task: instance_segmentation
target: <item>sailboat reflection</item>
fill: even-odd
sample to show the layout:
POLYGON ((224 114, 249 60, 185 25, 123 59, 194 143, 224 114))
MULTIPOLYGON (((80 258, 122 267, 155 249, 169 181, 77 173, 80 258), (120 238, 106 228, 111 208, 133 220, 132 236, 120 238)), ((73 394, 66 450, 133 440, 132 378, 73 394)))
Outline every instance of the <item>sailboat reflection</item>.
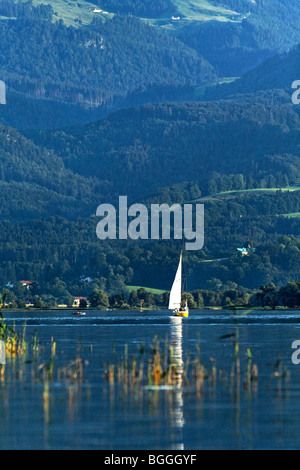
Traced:
POLYGON ((173 392, 174 399, 170 408, 171 425, 175 428, 176 443, 174 445, 174 450, 184 450, 183 435, 184 419, 183 406, 184 408, 183 389, 183 367, 184 369, 183 360, 182 337, 182 322, 183 318, 179 317, 170 317, 171 323, 171 330, 170 335, 171 343, 174 349, 174 353, 173 358, 176 365, 176 387, 173 392))

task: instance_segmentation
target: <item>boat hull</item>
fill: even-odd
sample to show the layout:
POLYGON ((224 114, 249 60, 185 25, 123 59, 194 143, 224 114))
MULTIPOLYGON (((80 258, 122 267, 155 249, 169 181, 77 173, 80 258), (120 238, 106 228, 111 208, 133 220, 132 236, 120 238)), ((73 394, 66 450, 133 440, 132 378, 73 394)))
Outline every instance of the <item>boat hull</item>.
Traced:
POLYGON ((189 315, 189 311, 185 311, 179 312, 181 311, 177 312, 175 311, 173 314, 173 316, 178 317, 188 317, 189 315))

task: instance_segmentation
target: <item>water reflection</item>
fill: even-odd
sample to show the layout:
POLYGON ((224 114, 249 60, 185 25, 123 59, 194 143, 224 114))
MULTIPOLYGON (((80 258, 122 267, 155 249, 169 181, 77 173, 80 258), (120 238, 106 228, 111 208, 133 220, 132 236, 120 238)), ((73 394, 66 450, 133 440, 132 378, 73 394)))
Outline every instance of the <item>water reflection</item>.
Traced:
POLYGON ((182 335, 183 330, 182 323, 183 318, 177 317, 171 317, 170 339, 174 349, 174 361, 176 364, 176 387, 174 393, 174 398, 173 405, 170 410, 171 426, 175 428, 176 437, 178 441, 174 447, 174 450, 184 450, 183 436, 184 420, 184 408, 183 385, 183 379, 184 367, 183 358, 182 335))

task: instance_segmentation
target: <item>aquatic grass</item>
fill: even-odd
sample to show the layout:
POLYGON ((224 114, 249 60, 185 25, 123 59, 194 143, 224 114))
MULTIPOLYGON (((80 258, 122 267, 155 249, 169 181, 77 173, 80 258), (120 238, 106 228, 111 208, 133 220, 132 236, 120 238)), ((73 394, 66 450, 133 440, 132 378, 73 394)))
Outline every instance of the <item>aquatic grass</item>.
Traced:
POLYGON ((137 347, 137 354, 130 356, 128 346, 126 345, 123 357, 117 355, 115 349, 111 361, 103 365, 104 380, 108 383, 112 390, 118 390, 126 395, 129 390, 136 392, 144 390, 172 390, 185 389, 189 394, 194 390, 198 396, 202 396, 206 389, 213 391, 217 386, 234 391, 237 398, 240 394, 241 387, 250 394, 252 389, 256 392, 259 378, 258 365, 253 362, 252 350, 248 347, 242 357, 239 341, 239 328, 237 324, 235 332, 222 336, 219 340, 231 340, 233 348, 231 365, 228 372, 217 367, 217 358, 211 356, 209 360, 210 364, 205 365, 202 360, 201 353, 200 336, 196 343, 194 351, 188 353, 185 359, 176 355, 174 344, 166 339, 162 340, 157 334, 149 345, 142 343, 137 347))
POLYGON ((41 344, 39 340, 38 339, 37 334, 37 330, 36 328, 34 336, 32 338, 32 351, 36 354, 38 354, 40 349, 41 344))
MULTIPOLYGON (((50 422, 51 416, 51 409, 54 399, 51 393, 51 388, 54 381, 57 380, 66 387, 68 408, 71 417, 73 413, 73 408, 76 396, 75 395, 80 389, 83 380, 84 368, 88 363, 79 357, 78 352, 76 358, 67 364, 58 367, 57 360, 57 344, 54 338, 51 336, 50 347, 43 344, 38 337, 38 333, 37 329, 29 339, 26 330, 26 322, 20 332, 17 331, 14 322, 11 327, 5 320, 1 308, 6 297, 0 295, 0 339, 5 343, 6 361, 6 365, 0 365, 0 385, 1 389, 4 393, 8 404, 10 400, 10 393, 15 387, 17 381, 26 381, 32 384, 42 385, 41 400, 44 416, 44 421, 47 426, 50 422)), ((92 346, 89 351, 92 352, 92 346)))
POLYGON ((64 379, 66 381, 75 382, 82 381, 83 377, 83 363, 84 363, 82 359, 78 357, 65 366, 59 368, 57 374, 58 380, 64 379))
POLYGON ((51 339, 51 357, 54 357, 56 354, 56 341, 55 343, 53 336, 51 339))
MULTIPOLYGON (((173 389, 185 387, 190 390, 195 389, 198 394, 203 394, 206 384, 210 387, 215 387, 219 384, 233 383, 234 380, 240 381, 241 371, 241 366, 238 324, 235 333, 221 337, 223 340, 231 338, 233 346, 233 352, 231 369, 228 375, 225 371, 217 369, 217 359, 210 358, 210 364, 207 366, 202 363, 200 335, 195 346, 195 351, 187 353, 185 360, 176 353, 176 342, 163 339, 156 335, 148 346, 143 342, 137 346, 137 354, 130 356, 128 344, 124 346, 124 354, 120 358, 116 353, 115 343, 113 347, 111 361, 104 366, 104 377, 111 387, 122 386, 123 392, 140 390, 146 387, 150 389, 169 388, 173 389)), ((31 339, 31 348, 28 350, 28 342, 26 338, 26 324, 24 324, 23 332, 19 335, 15 330, 15 326, 9 329, 1 314, 1 325, 2 338, 5 338, 8 356, 9 358, 26 357, 29 352, 31 353, 32 380, 37 380, 43 383, 45 387, 45 393, 54 376, 56 369, 58 381, 63 381, 67 384, 81 383, 83 379, 83 368, 86 361, 78 357, 66 365, 56 368, 56 361, 57 345, 53 337, 51 338, 50 351, 50 359, 46 361, 41 361, 45 349, 38 338, 37 329, 31 339)), ((258 382, 258 367, 252 364, 252 354, 249 348, 247 352, 248 358, 246 365, 244 386, 249 389, 253 382, 258 382)), ((1 368, 0 378, 3 382, 5 375, 5 368, 1 368)), ((21 371, 21 362, 18 367, 21 371)), ((83 353, 82 346, 79 351, 83 353)), ((90 345, 90 353, 93 347, 90 345)))
MULTIPOLYGON (((27 343, 25 339, 26 325, 24 325, 22 337, 17 333, 15 327, 15 323, 13 323, 13 327, 9 328, 3 316, 2 307, 5 301, 6 295, 2 295, 4 296, 0 296, 0 340, 4 342, 5 346, 5 353, 7 358, 16 358, 17 356, 26 355, 27 351, 27 343)), ((1 378, 3 374, 1 367, 1 373, 2 371, 1 378)))
POLYGON ((275 380, 275 388, 276 390, 279 394, 283 391, 288 389, 290 382, 290 372, 286 365, 283 365, 282 359, 279 357, 275 364, 274 363, 273 369, 271 375, 271 379, 275 380))
POLYGON ((50 388, 56 373, 58 380, 63 380, 68 389, 71 385, 81 383, 83 378, 83 369, 84 361, 78 357, 65 366, 60 367, 56 367, 56 354, 57 348, 56 342, 53 337, 51 338, 50 349, 50 359, 42 361, 42 357, 47 353, 48 348, 44 347, 39 339, 37 329, 34 334, 28 341, 26 333, 26 321, 21 332, 17 332, 14 322, 10 328, 5 320, 1 308, 5 300, 5 296, 0 296, 0 339, 5 343, 6 363, 9 361, 9 367, 0 364, 0 378, 1 388, 5 389, 8 399, 10 389, 17 379, 19 381, 31 378, 31 383, 40 383, 43 385, 42 400, 45 422, 49 424, 50 416, 50 409, 51 399, 50 388))
POLYGON ((107 363, 104 368, 104 378, 112 385, 116 383, 123 386, 123 389, 138 387, 145 385, 149 387, 175 386, 179 375, 178 369, 175 362, 174 357, 173 347, 165 341, 165 345, 164 352, 161 351, 161 343, 156 335, 147 349, 144 343, 138 347, 138 356, 135 355, 129 358, 128 351, 128 346, 125 346, 124 354, 124 358, 119 359, 115 356, 116 363, 107 363))
MULTIPOLYGON (((219 365, 222 359, 217 353, 210 357, 200 340, 200 335, 192 348, 183 355, 181 345, 174 337, 170 340, 156 335, 150 343, 142 341, 136 346, 128 344, 120 351, 113 342, 112 353, 107 362, 101 361, 97 364, 104 377, 104 393, 108 395, 112 408, 118 400, 128 406, 133 403, 142 406, 146 402, 156 410, 160 399, 172 400, 182 393, 195 395, 200 404, 207 395, 213 401, 218 394, 222 394, 237 404, 243 395, 250 401, 257 391, 259 379, 258 366, 255 362, 255 352, 241 342, 238 323, 230 333, 215 340, 227 342, 225 349, 229 356, 229 365, 222 369, 219 365), (161 394, 162 390, 166 391, 166 395, 161 394)), ((64 392, 60 399, 73 419, 82 403, 82 393, 86 388, 87 381, 85 369, 88 364, 82 347, 78 348, 74 345, 76 357, 65 364, 54 337, 46 346, 39 339, 36 330, 32 338, 26 336, 26 324, 19 335, 12 326, 10 333, 7 324, 4 329, 6 336, 11 337, 15 334, 23 346, 27 345, 27 352, 9 359, 10 367, 0 370, 0 390, 5 392, 9 399, 9 392, 14 387, 16 380, 30 380, 31 370, 31 384, 37 386, 40 394, 40 404, 43 408, 45 425, 50 424, 54 407, 55 389, 58 385, 64 392)), ((272 390, 276 389, 280 393, 289 383, 289 370, 279 360, 270 371, 272 390)), ((88 353, 92 354, 93 348, 91 344, 88 353)))

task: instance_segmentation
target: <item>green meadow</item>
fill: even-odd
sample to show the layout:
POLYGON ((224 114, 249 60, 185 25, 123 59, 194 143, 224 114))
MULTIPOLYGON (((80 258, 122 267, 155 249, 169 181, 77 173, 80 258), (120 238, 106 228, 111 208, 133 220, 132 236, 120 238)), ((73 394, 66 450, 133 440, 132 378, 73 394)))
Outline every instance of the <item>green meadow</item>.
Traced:
MULTIPOLYGON (((33 5, 45 4, 51 5, 55 13, 55 19, 58 20, 62 19, 67 26, 73 26, 78 27, 82 25, 89 25, 92 21, 95 16, 100 17, 103 19, 111 19, 113 16, 113 14, 109 12, 105 13, 94 13, 94 9, 100 9, 94 4, 87 1, 81 0, 72 1, 68 0, 33 0, 33 5), (80 23, 77 21, 80 20, 80 23)), ((24 2, 27 2, 27 0, 20 0, 24 2)))
POLYGON ((296 212, 298 213, 283 214, 282 216, 289 218, 293 218, 297 219, 295 218, 300 218, 300 212, 296 212))
POLYGON ((276 188, 262 188, 243 190, 220 192, 217 196, 228 195, 238 195, 244 193, 251 193, 249 192, 256 193, 254 192, 262 193, 260 192, 269 193, 276 193, 277 191, 281 191, 285 192, 289 191, 291 192, 298 191, 300 190, 300 186, 290 186, 292 187, 276 188))
MULTIPOLYGON (((206 22, 215 21, 224 23, 229 22, 241 22, 242 18, 240 14, 234 11, 229 10, 224 7, 215 5, 210 0, 173 0, 173 4, 174 4, 178 13, 178 16, 176 20, 172 18, 172 13, 168 11, 163 14, 159 17, 150 19, 146 18, 144 20, 155 26, 171 30, 176 30, 185 26, 188 22, 190 27, 198 22, 206 22)), ((193 29, 191 29, 189 33, 193 34, 193 29)))
POLYGON ((187 19, 195 21, 218 21, 225 22, 229 21, 238 20, 241 16, 236 12, 232 11, 223 7, 214 5, 210 1, 206 0, 173 0, 173 2, 181 16, 187 19))
POLYGON ((278 188, 261 188, 241 190, 236 190, 221 192, 213 195, 202 197, 194 201, 195 202, 206 201, 208 200, 221 198, 225 197, 233 197, 245 194, 256 194, 254 193, 260 194, 264 193, 265 194, 275 194, 279 191, 286 192, 291 192, 300 191, 300 186, 295 185, 295 186, 286 187, 278 188))
POLYGON ((157 289, 149 288, 141 286, 127 286, 127 288, 129 292, 136 291, 140 289, 144 289, 147 292, 154 294, 158 294, 158 295, 162 294, 167 291, 157 289))

